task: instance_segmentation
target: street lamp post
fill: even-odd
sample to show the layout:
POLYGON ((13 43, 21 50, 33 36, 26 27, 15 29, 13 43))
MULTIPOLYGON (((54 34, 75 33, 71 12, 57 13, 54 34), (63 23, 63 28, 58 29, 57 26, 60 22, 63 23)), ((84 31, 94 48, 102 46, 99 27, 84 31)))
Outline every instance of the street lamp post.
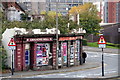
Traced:
POLYGON ((58 69, 58 53, 59 49, 58 38, 58 0, 56 0, 56 69, 58 69))
MULTIPOLYGON (((81 51, 79 54, 79 60, 80 58, 79 62, 80 60, 80 65, 84 64, 83 63, 82 52, 84 51, 81 51)), ((80 24, 80 20, 79 22, 80 16, 78 12, 77 17, 77 24, 79 27, 80 24)), ((81 45, 80 48, 82 50, 82 39, 83 38, 79 39, 80 43, 79 45, 81 45)), ((80 31, 80 28, 79 29, 80 31)))

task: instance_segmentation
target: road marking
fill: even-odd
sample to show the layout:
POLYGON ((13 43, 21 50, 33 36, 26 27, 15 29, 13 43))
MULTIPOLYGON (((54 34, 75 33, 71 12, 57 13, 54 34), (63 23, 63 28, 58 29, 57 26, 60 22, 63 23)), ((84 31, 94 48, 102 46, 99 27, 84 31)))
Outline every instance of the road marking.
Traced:
POLYGON ((80 69, 71 71, 56 72, 50 73, 37 74, 33 76, 33 74, 31 75, 21 75, 13 76, 3 77, 6 78, 24 78, 22 77, 26 78, 30 78, 33 77, 38 76, 42 76, 47 75, 45 76, 49 75, 53 74, 53 75, 57 73, 59 73, 57 74, 61 73, 74 72, 80 71, 81 70, 81 71, 86 70, 99 68, 101 66, 97 66, 97 67, 88 68, 84 69, 80 69), (26 77, 26 76, 27 76, 28 77, 26 77), (30 76, 31 77, 29 77, 29 76, 30 76))
MULTIPOLYGON (((8 78, 12 78, 12 77, 16 78, 21 77, 22 78, 28 76, 33 76, 34 77, 40 75, 38 76, 42 75, 46 75, 53 74, 59 73, 57 74, 61 73, 74 72, 80 71, 81 70, 81 71, 85 70, 94 69, 101 68, 103 66, 97 66, 95 67, 94 67, 82 69, 75 70, 71 71, 67 71, 59 72, 48 73, 44 73, 34 74, 26 75, 22 75, 10 76, 6 77, 8 78)), ((117 54, 110 54, 112 53, 108 54, 110 53, 105 53, 105 55, 119 55, 117 54)), ((99 52, 100 53, 94 52, 92 53, 97 54, 101 53, 99 52)), ((106 66, 108 64, 103 64, 106 66)), ((6 78, 5 76, 4 78, 6 78)))
MULTIPOLYGON (((31 77, 40 76, 41 75, 42 76, 52 74, 54 74, 59 73, 57 74, 62 73, 75 72, 77 72, 81 70, 82 71, 86 70, 93 69, 101 68, 103 66, 100 65, 98 66, 89 68, 81 69, 74 70, 68 71, 59 72, 47 73, 34 74, 26 75, 18 75, 14 76, 2 77, 5 78, 22 78, 27 76, 28 79, 29 75, 31 77)), ((108 64, 103 64, 106 66, 108 64)))
MULTIPOLYGON (((94 52, 90 51, 86 51, 86 53, 88 53, 92 54, 90 53, 95 54, 99 54, 103 52, 96 52, 92 51, 94 52)), ((105 55, 120 55, 120 54, 114 53, 108 53, 104 52, 105 55)))

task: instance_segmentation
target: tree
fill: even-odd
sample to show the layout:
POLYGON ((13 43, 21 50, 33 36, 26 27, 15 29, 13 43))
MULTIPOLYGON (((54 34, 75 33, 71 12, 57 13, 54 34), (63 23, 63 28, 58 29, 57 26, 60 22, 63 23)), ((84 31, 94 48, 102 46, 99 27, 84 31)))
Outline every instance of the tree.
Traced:
MULTIPOLYGON (((2 22, 3 14, 1 10, 0 11, 0 35, 3 33, 2 32, 2 22)), ((0 38, 1 39, 3 37, 0 36, 0 38)))
POLYGON ((87 33, 85 34, 87 35, 91 34, 95 34, 98 33, 98 32, 101 28, 99 24, 101 21, 101 20, 98 15, 97 16, 98 11, 96 7, 96 6, 91 3, 86 3, 83 5, 79 5, 78 7, 74 7, 70 9, 69 13, 71 14, 69 15, 74 15, 74 16, 78 14, 80 14, 80 22, 79 27, 81 27, 86 30, 87 33))
MULTIPOLYGON (((3 29, 2 27, 2 34, 6 29, 7 28, 14 28, 15 27, 29 29, 41 29, 52 28, 56 28, 56 12, 51 11, 47 13, 45 12, 41 13, 45 16, 45 19, 42 21, 39 20, 27 21, 25 18, 24 21, 11 21, 13 22, 5 20, 4 20, 2 24, 3 29)), ((65 34, 68 33, 73 29, 77 27, 76 25, 77 24, 72 21, 69 21, 67 17, 68 16, 62 16, 59 12, 58 14, 58 19, 59 27, 58 27, 61 33, 61 34, 65 34), (70 23, 70 27, 68 29, 67 23, 68 25, 68 21, 70 23)))
POLYGON ((22 14, 24 13, 20 14, 21 18, 21 20, 26 21, 24 20, 28 20, 28 14, 22 14))
POLYGON ((9 67, 6 65, 7 60, 7 56, 6 51, 3 46, 0 46, 0 57, 1 61, 0 62, 1 62, 0 67, 0 69, 5 69, 9 67))
MULTIPOLYGON (((50 16, 48 17, 55 17, 56 16, 56 12, 55 11, 51 11, 45 12, 47 11, 43 11, 39 14, 50 16)), ((58 13, 59 18, 61 16, 63 15, 60 13, 58 13)))
MULTIPOLYGON (((62 35, 63 34, 69 33, 69 31, 73 29, 73 28, 76 26, 72 24, 75 23, 73 21, 69 21, 67 17, 68 16, 62 16, 59 12, 58 15, 58 22, 59 26, 58 27, 62 35), (69 22, 71 23, 71 27, 70 25, 69 30, 67 25, 68 23, 69 22)), ((40 13, 45 15, 45 20, 43 22, 44 28, 56 28, 56 12, 52 11, 47 12, 47 13, 43 11, 43 12, 40 13)))

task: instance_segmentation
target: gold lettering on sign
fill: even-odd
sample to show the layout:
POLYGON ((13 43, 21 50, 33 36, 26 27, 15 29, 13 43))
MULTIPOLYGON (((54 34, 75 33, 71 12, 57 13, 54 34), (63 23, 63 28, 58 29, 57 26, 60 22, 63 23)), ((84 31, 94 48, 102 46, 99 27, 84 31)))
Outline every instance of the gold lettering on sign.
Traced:
POLYGON ((26 41, 31 41, 29 42, 36 41, 52 41, 52 38, 28 38, 30 39, 26 39, 26 41))

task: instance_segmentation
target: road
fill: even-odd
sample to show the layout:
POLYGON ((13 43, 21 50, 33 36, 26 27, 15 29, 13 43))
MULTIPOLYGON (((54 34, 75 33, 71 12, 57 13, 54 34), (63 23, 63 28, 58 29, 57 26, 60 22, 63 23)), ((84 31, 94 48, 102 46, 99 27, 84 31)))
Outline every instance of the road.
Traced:
MULTIPOLYGON (((102 66, 100 66, 95 68, 82 70, 71 72, 57 73, 56 73, 44 75, 38 75, 27 77, 25 78, 102 78, 102 66)), ((118 76, 118 54, 104 53, 104 63, 105 67, 104 71, 105 75, 104 77, 111 77, 118 76)), ((88 52, 87 50, 87 54, 88 56, 86 60, 86 64, 92 62, 96 63, 100 63, 101 64, 102 57, 101 52, 88 52)), ((88 66, 90 65, 85 65, 88 66)))

